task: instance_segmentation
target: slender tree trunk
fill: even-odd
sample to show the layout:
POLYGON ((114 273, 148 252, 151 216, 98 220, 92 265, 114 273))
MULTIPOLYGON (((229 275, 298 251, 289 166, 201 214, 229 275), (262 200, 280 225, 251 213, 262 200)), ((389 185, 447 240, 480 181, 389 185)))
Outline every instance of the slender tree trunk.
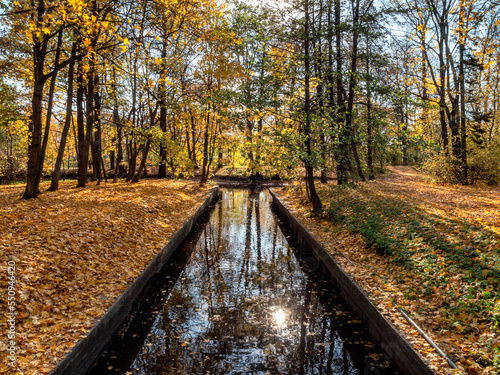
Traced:
POLYGON ((189 125, 186 125, 185 132, 186 141, 186 145, 188 153, 188 157, 191 161, 192 159, 192 155, 191 140, 189 128, 189 125))
POLYGON ((313 207, 313 212, 317 212, 321 210, 322 204, 315 187, 314 176, 314 171, 312 159, 313 158, 311 136, 311 104, 310 89, 311 67, 310 44, 310 25, 309 0, 305 0, 305 7, 304 54, 305 81, 304 116, 304 132, 306 153, 306 157, 304 161, 306 172, 306 185, 310 201, 313 207))
POLYGON ((116 124, 117 128, 117 156, 116 163, 114 171, 113 179, 113 183, 116 183, 117 181, 120 170, 121 164, 123 160, 123 149, 122 145, 123 139, 122 131, 123 127, 119 119, 118 114, 118 109, 119 108, 115 107, 113 118, 114 118, 114 123, 116 124))
MULTIPOLYGON (((44 69, 47 52, 48 37, 44 36, 41 40, 33 34, 33 87, 32 106, 31 125, 29 139, 27 174, 27 181, 23 199, 29 199, 36 198, 39 193, 40 172, 39 168, 42 146, 42 131, 43 91, 46 80, 44 73, 44 69)), ((45 11, 45 4, 44 0, 38 0, 37 5, 37 26, 41 25, 45 11)))
POLYGON ((461 182, 461 177, 463 170, 461 164, 461 156, 462 150, 460 128, 461 117, 460 110, 460 95, 455 95, 451 103, 451 111, 448 117, 448 123, 450 128, 451 136, 451 141, 452 155, 454 160, 452 162, 453 168, 453 172, 457 180, 457 181, 461 182))
MULTIPOLYGON (((133 126, 137 126, 138 116, 137 106, 137 102, 138 72, 138 50, 136 49, 134 57, 132 88, 132 122, 133 126)), ((136 171, 137 157, 141 147, 137 147, 136 143, 133 136, 132 137, 127 146, 128 165, 128 169, 126 181, 129 182, 131 181, 136 171)))
POLYGON ((446 115, 446 110, 447 106, 446 101, 446 73, 447 65, 445 62, 445 37, 447 36, 446 27, 447 25, 445 12, 443 9, 443 13, 440 18, 439 52, 439 69, 440 77, 438 90, 440 101, 439 100, 440 112, 441 136, 441 140, 445 156, 449 158, 449 143, 447 126, 446 115))
MULTIPOLYGON (((160 114, 159 123, 161 132, 163 136, 166 136, 167 126, 167 119, 166 96, 166 84, 164 80, 167 73, 166 68, 163 64, 166 64, 165 60, 167 56, 167 43, 165 39, 163 41, 162 56, 162 73, 159 86, 159 96, 160 114)), ((164 144, 163 139, 160 145, 160 149, 159 153, 160 161, 158 173, 158 178, 162 179, 167 177, 167 164, 166 166, 167 151, 164 144)))
MULTIPOLYGON (((465 33, 462 29, 459 36, 460 37, 459 52, 459 65, 460 99, 460 119, 461 153, 460 157, 461 171, 460 180, 462 184, 467 185, 468 183, 468 172, 467 149, 466 120, 465 78, 464 65, 465 39, 465 33)), ((464 5, 463 0, 460 0, 460 17, 463 17, 464 9, 462 9, 464 5)))
POLYGON ((102 175, 106 183, 108 182, 107 174, 105 166, 104 159, 102 155, 102 153, 100 158, 102 170, 102 175))
POLYGON ((203 155, 202 172, 200 183, 200 185, 204 185, 208 180, 209 170, 209 156, 210 128, 210 113, 207 113, 206 121, 206 125, 204 137, 203 155))
POLYGON ((359 156, 357 151, 356 136, 354 128, 352 124, 354 106, 355 90, 357 86, 357 80, 356 76, 357 72, 358 50, 359 30, 360 27, 359 22, 359 0, 356 0, 353 11, 354 15, 353 20, 353 26, 354 30, 353 33, 352 50, 349 85, 349 91, 347 107, 347 111, 345 117, 345 131, 347 134, 346 138, 348 139, 355 161, 358 175, 361 181, 366 181, 362 169, 359 156))
POLYGON ((337 111, 338 105, 335 101, 338 90, 336 90, 336 82, 339 83, 335 76, 334 61, 334 57, 333 44, 335 35, 334 30, 337 26, 333 21, 334 5, 333 0, 328 0, 327 20, 328 24, 327 38, 328 56, 328 67, 326 71, 328 86, 327 90, 328 106, 328 115, 330 126, 330 142, 333 142, 333 152, 335 160, 337 163, 337 179, 338 183, 343 177, 339 177, 341 173, 341 169, 338 162, 339 158, 338 135, 338 128, 337 111))
POLYGON ((63 31, 61 28, 58 34, 58 38, 56 50, 56 54, 54 64, 54 69, 52 73, 51 81, 49 89, 48 101, 47 106, 46 121, 42 146, 39 160, 37 178, 36 183, 38 187, 41 176, 43 172, 44 161, 50 133, 50 129, 52 117, 53 104, 53 100, 54 96, 56 83, 58 72, 57 67, 59 64, 61 51, 63 31))
MULTIPOLYGON (((57 191, 58 189, 60 174, 61 166, 63 162, 63 159, 66 146, 67 138, 71 124, 73 115, 73 101, 74 71, 75 63, 73 59, 69 64, 68 75, 67 98, 65 121, 62 133, 57 157, 52 177, 51 185, 49 189, 51 191, 57 191)), ((76 43, 74 43, 72 50, 72 57, 76 52, 76 43)))
MULTIPOLYGON (((78 187, 85 187, 87 179, 87 167, 83 165, 84 161, 83 158, 86 140, 85 133, 84 110, 84 95, 85 87, 84 89, 83 70, 83 62, 80 57, 78 61, 77 76, 76 103, 77 109, 77 136, 78 140, 77 144, 78 174, 78 187)), ((82 40, 80 39, 77 44, 82 40)))
POLYGON ((348 149, 346 141, 345 126, 345 99, 342 75, 342 57, 341 53, 342 41, 341 18, 341 5, 340 0, 335 0, 335 32, 336 54, 335 58, 336 62, 336 102, 335 115, 337 127, 337 143, 336 147, 337 175, 337 183, 340 185, 348 181, 347 173, 348 157, 348 149))
POLYGON ((148 138, 145 145, 143 149, 143 153, 139 169, 132 179, 132 182, 135 183, 139 181, 143 174, 146 168, 146 164, 148 155, 152 141, 151 138, 148 138))
POLYGON ((96 74, 95 79, 95 88, 96 90, 94 98, 95 106, 94 117, 95 115, 95 135, 94 139, 95 145, 95 155, 96 159, 95 168, 98 181, 100 182, 102 178, 103 173, 105 173, 105 168, 102 167, 103 163, 100 161, 103 161, 102 152, 102 137, 101 104, 101 94, 99 77, 96 74))
POLYGON ((192 155, 191 159, 194 163, 194 169, 198 168, 198 165, 196 151, 196 145, 197 141, 196 136, 196 129, 195 118, 192 109, 190 109, 190 115, 191 119, 190 123, 191 127, 191 131, 190 131, 192 139, 192 155))
MULTIPOLYGON (((317 43, 318 44, 314 44, 315 56, 314 62, 315 70, 315 74, 318 80, 317 93, 320 119, 325 119, 325 86, 324 88, 325 77, 323 73, 324 61, 322 42, 321 37, 317 43)), ((321 184, 327 184, 327 147, 325 129, 321 128, 320 133, 321 153, 320 151, 321 158, 320 162, 321 168, 321 184)), ((320 7, 319 14, 319 19, 318 30, 320 31, 315 30, 315 33, 322 32, 323 28, 323 1, 321 0, 319 6, 320 7)))
POLYGON ((373 132, 372 109, 372 93, 370 71, 369 46, 369 42, 367 37, 367 57, 366 61, 367 81, 367 155, 368 177, 369 180, 374 180, 375 178, 374 170, 373 165, 373 132))
POLYGON ((403 120, 401 130, 402 133, 401 138, 402 154, 402 158, 403 166, 407 166, 408 164, 408 146, 407 137, 408 127, 407 122, 406 115, 407 114, 403 113, 403 120))
MULTIPOLYGON (((91 143, 94 123, 94 101, 93 97, 94 93, 94 69, 95 69, 92 62, 87 77, 86 102, 86 119, 85 134, 82 138, 82 140, 79 145, 80 155, 79 154, 80 161, 78 175, 78 187, 86 187, 89 163, 89 151, 91 143)), ((79 139, 80 137, 80 123, 79 126, 79 139)), ((81 121, 83 122, 83 109, 81 121)), ((83 130, 83 123, 82 128, 83 130)))
POLYGON ((254 155, 252 147, 253 147, 253 130, 254 124, 252 120, 250 119, 250 115, 249 110, 247 110, 246 117, 246 138, 247 144, 251 147, 249 151, 248 152, 248 160, 250 161, 251 169, 251 174, 253 177, 254 171, 254 155))

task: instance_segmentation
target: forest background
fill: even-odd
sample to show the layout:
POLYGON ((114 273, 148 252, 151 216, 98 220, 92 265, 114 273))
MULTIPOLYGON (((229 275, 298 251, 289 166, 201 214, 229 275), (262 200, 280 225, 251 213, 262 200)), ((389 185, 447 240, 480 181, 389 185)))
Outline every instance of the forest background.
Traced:
POLYGON ((145 174, 192 176, 196 172, 203 184, 216 171, 224 167, 252 176, 306 177, 307 192, 315 211, 321 207, 313 177, 334 178, 340 183, 371 179, 388 164, 417 164, 441 181, 465 184, 481 181, 492 184, 499 183, 500 140, 497 109, 499 101, 499 34, 498 3, 490 1, 452 0, 399 1, 349 0, 306 0, 256 5, 239 2, 164 0, 130 2, 125 0, 57 1, 1 1, 0 56, 0 174, 4 182, 19 179, 27 181, 24 199, 38 196, 40 178, 52 178, 51 190, 57 190, 60 175, 77 177, 80 188, 91 180, 123 176, 135 182, 145 174))

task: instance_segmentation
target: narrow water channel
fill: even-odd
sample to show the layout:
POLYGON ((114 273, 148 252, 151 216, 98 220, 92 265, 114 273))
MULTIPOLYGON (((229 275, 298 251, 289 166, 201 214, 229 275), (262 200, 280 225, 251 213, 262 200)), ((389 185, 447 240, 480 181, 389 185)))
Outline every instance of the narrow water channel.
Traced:
POLYGON ((197 229, 191 238, 157 277, 148 295, 144 299, 134 320, 121 340, 117 340, 99 360, 91 374, 247 374, 257 375, 280 374, 397 374, 367 333, 367 329, 343 302, 326 276, 308 273, 307 265, 301 266, 303 255, 289 244, 270 205, 271 197, 267 191, 223 190, 221 198, 207 221, 197 229))

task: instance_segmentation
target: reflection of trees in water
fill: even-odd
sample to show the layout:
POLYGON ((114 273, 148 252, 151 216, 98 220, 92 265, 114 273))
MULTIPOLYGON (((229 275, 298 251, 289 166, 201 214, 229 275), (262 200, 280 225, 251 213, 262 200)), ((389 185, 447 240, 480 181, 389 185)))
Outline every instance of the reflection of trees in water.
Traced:
POLYGON ((242 191, 227 193, 205 227, 188 266, 169 297, 132 369, 137 374, 229 374, 233 373, 264 374, 268 371, 273 374, 358 374, 336 329, 337 317, 334 306, 325 307, 320 300, 317 287, 305 277, 270 211, 265 196, 242 191), (287 317, 282 326, 276 323, 273 314, 278 307, 287 313, 287 317), (241 217, 237 223, 233 217, 241 217), (252 199, 241 200, 249 195, 252 199))

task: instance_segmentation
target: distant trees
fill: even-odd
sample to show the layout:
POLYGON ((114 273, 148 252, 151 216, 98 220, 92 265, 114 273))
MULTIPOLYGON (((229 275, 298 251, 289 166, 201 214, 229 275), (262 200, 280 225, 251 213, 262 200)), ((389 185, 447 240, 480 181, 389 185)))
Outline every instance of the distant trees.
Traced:
POLYGON ((414 51, 414 57, 418 64, 413 65, 413 76, 418 78, 408 93, 419 98, 423 105, 422 110, 427 112, 425 126, 432 126, 429 109, 437 111, 439 120, 439 143, 441 147, 443 159, 450 169, 450 174, 455 181, 465 184, 469 183, 468 172, 468 155, 474 151, 473 134, 475 119, 490 120, 489 110, 478 110, 476 98, 482 96, 482 92, 473 92, 473 88, 489 84, 481 78, 484 68, 483 61, 490 59, 494 49, 491 41, 498 36, 497 26, 492 21, 499 5, 485 1, 449 0, 427 0, 421 3, 400 1, 400 15, 404 18, 409 35, 408 39, 414 51))
MULTIPOLYGON (((54 115, 64 116, 62 131, 56 138, 60 149, 56 158, 51 189, 56 191, 68 135, 72 127, 75 140, 78 165, 78 187, 85 187, 90 166, 93 180, 99 180, 107 175, 103 155, 103 147, 110 149, 117 177, 125 153, 128 167, 128 179, 136 181, 144 172, 150 149, 155 146, 161 150, 154 155, 160 159, 160 174, 165 175, 168 154, 166 147, 182 147, 181 128, 175 129, 175 122, 181 116, 170 111, 182 110, 177 104, 182 96, 188 93, 187 87, 191 85, 185 74, 192 74, 198 46, 202 45, 211 28, 221 16, 216 2, 164 1, 143 1, 136 3, 115 0, 83 2, 47 2, 40 0, 36 3, 21 1, 11 4, 4 15, 8 21, 1 43, 10 49, 3 58, 22 55, 24 66, 15 68, 24 72, 23 77, 12 69, 8 74, 14 79, 20 79, 32 97, 30 106, 29 143, 25 199, 34 198, 39 194, 39 182, 44 169, 44 162, 51 135, 54 131, 54 115), (17 32, 27 36, 26 42, 15 44, 10 41, 17 32), (56 115, 57 107, 65 91, 67 104, 56 115), (112 137, 103 144, 103 134, 112 137), (136 160, 141 152, 142 158, 140 164, 136 160)), ((170 164, 175 170, 177 156, 170 152, 170 164)), ((191 157, 196 160, 196 146, 192 144, 191 157)), ((228 39, 221 34, 213 33, 212 38, 228 39)))
MULTIPOLYGON (((426 162, 447 170, 453 181, 465 183, 478 178, 494 179, 494 153, 500 150, 498 131, 499 35, 496 4, 484 1, 452 0, 427 0, 418 3, 400 0, 392 5, 370 0, 292 0, 275 8, 234 2, 231 6, 213 1, 127 0, 101 0, 66 2, 20 1, 5 6, 5 26, 1 31, 1 68, 10 84, 2 83, 2 98, 20 93, 15 118, 4 115, 0 132, 4 164, 27 157, 27 182, 24 198, 37 197, 40 178, 51 167, 51 190, 57 190, 63 164, 78 168, 78 186, 85 187, 89 177, 100 182, 110 171, 115 182, 120 175, 137 182, 152 164, 158 167, 158 177, 193 174, 196 167, 204 184, 215 170, 234 163, 239 158, 246 163, 252 179, 264 174, 303 177, 314 210, 322 208, 315 184, 318 177, 323 184, 334 177, 338 184, 375 179, 377 165, 382 170, 384 163, 426 162), (386 22, 391 13, 395 23, 386 22), (20 34, 27 38, 12 38, 20 34)), ((2 104, 1 111, 7 113, 9 105, 2 104)))
POLYGON ((20 150, 27 147, 27 130, 25 126, 26 121, 21 101, 14 87, 0 80, 0 174, 12 179, 17 170, 19 170, 22 164, 26 162, 24 155, 20 150))

